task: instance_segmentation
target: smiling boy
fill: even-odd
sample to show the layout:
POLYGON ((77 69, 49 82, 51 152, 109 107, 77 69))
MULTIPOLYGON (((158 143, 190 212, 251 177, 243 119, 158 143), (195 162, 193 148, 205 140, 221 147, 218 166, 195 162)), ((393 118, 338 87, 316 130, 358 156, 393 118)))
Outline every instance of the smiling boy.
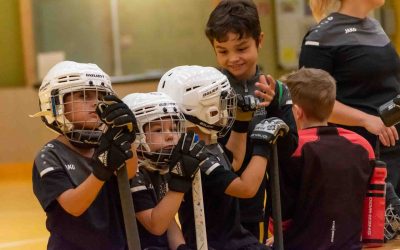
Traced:
MULTIPOLYGON (((297 146, 297 136, 296 127, 291 110, 291 99, 287 87, 278 81, 274 80, 270 75, 263 75, 257 63, 259 50, 262 46, 264 35, 262 31, 256 5, 250 0, 222 0, 211 13, 205 29, 205 33, 214 49, 217 62, 223 72, 227 77, 232 87, 238 95, 238 107, 235 122, 231 130, 240 133, 247 133, 253 129, 248 126, 253 118, 252 127, 260 121, 268 117, 280 117, 290 128, 290 132, 284 137, 278 139, 278 147, 280 165, 283 159, 288 159, 297 146)), ((245 228, 252 232, 261 242, 265 242, 266 236, 264 232, 265 208, 264 204, 267 182, 265 177, 254 199, 240 199, 241 222, 245 228)), ((245 170, 251 158, 252 152, 251 140, 247 136, 245 159, 239 168, 235 169, 239 175, 245 170)), ((230 134, 219 141, 225 145, 225 150, 229 156, 236 146, 226 142, 230 134)))

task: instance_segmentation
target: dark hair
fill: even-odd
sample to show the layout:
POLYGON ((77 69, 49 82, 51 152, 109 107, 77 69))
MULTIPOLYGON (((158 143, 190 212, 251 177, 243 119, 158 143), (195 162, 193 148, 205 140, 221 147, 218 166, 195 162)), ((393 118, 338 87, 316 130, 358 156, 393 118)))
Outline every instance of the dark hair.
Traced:
POLYGON ((222 0, 211 13, 206 26, 205 33, 212 44, 215 38, 218 42, 223 42, 227 40, 227 34, 230 32, 235 33, 239 35, 239 39, 250 36, 255 39, 257 46, 259 43, 259 39, 261 32, 261 28, 256 5, 250 0, 222 0))
POLYGON ((319 121, 327 121, 332 112, 336 97, 336 81, 329 73, 321 69, 305 68, 304 67, 299 70, 286 76, 285 82, 289 88, 293 103, 302 108, 307 117, 315 119, 319 121))

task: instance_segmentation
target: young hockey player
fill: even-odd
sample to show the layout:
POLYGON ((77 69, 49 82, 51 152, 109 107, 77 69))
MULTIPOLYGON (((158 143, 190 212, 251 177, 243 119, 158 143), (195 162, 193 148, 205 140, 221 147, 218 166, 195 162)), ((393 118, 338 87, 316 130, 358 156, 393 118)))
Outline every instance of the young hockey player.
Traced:
MULTIPOLYGON (((205 142, 206 146, 202 152, 207 155, 207 160, 200 163, 204 202, 204 207, 206 230, 209 247, 216 249, 269 249, 266 245, 260 244, 257 239, 241 225, 237 198, 250 198, 256 194, 264 175, 270 150, 269 141, 274 139, 279 132, 288 130, 288 126, 278 119, 263 120, 254 130, 251 134, 254 146, 252 159, 244 172, 239 176, 234 173, 230 161, 216 140, 218 136, 223 136, 231 127, 235 119, 236 103, 236 96, 225 75, 213 67, 190 66, 181 66, 172 69, 163 75, 159 83, 158 91, 166 93, 177 102, 189 124, 188 129, 198 134, 199 138, 205 142)), ((190 247, 194 247, 196 243, 195 234, 195 220, 193 211, 192 195, 189 191, 186 195, 179 211, 179 216, 186 242, 190 247)))
MULTIPOLYGON (((47 127, 59 134, 57 138, 47 143, 40 151, 35 158, 32 177, 33 181, 33 190, 40 203, 47 215, 46 226, 50 233, 47 249, 59 250, 64 249, 126 249, 127 245, 116 178, 114 172, 122 166, 128 158, 132 157, 131 144, 135 138, 133 131, 136 123, 134 116, 127 106, 114 96, 109 76, 100 69, 97 65, 63 61, 52 67, 45 77, 39 89, 40 112, 34 116, 41 116, 47 127), (100 117, 96 113, 97 103, 104 98, 106 100, 101 109, 97 109, 100 117), (107 131, 103 133, 104 125, 100 119, 108 124, 107 131)), ((129 168, 130 175, 134 175, 136 164, 131 164, 129 168)))
POLYGON ((131 188, 138 224, 141 247, 145 249, 176 249, 180 250, 187 249, 182 233, 175 220, 175 216, 186 192, 191 189, 193 178, 198 169, 199 160, 190 155, 197 155, 199 148, 188 149, 185 158, 190 161, 182 165, 184 171, 180 174, 174 174, 174 166, 172 166, 171 173, 168 165, 175 146, 182 147, 182 142, 190 136, 185 136, 185 118, 174 101, 164 93, 156 92, 149 93, 135 93, 127 95, 123 100, 133 112, 137 120, 139 133, 136 140, 138 157, 140 162, 138 172, 131 182, 131 188), (181 140, 178 144, 179 137, 181 140))
MULTIPOLYGON (((287 87, 280 82, 274 80, 270 75, 264 76, 257 64, 259 51, 263 43, 264 34, 261 30, 260 22, 256 5, 250 0, 222 0, 211 13, 207 23, 205 32, 214 50, 217 62, 222 72, 227 76, 230 83, 238 96, 236 120, 231 131, 246 133, 252 130, 255 124, 249 125, 251 119, 255 123, 267 117, 278 117, 290 126, 290 134, 278 140, 279 165, 285 165, 284 160, 289 158, 297 146, 297 132, 291 109, 291 100, 287 87), (256 96, 260 98, 261 102, 256 96)), ((267 236, 263 220, 268 220, 268 214, 265 216, 265 196, 267 184, 267 178, 264 179, 255 197, 251 199, 240 199, 240 205, 241 221, 244 227, 253 233, 263 243, 267 236)), ((243 172, 250 161, 252 155, 250 142, 248 138, 245 150, 245 157, 242 165, 235 169, 239 175, 243 172)), ((227 143, 229 135, 219 140, 226 148, 227 155, 238 145, 227 143)), ((268 195, 268 207, 272 204, 268 195)))

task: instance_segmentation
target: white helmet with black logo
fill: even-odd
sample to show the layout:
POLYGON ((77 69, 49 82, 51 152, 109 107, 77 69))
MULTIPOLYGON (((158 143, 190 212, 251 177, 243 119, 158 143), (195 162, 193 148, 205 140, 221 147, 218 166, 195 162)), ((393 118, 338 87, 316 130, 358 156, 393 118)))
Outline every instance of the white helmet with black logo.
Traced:
MULTIPOLYGON (((94 92, 97 97, 97 101, 102 95, 114 93, 111 84, 110 77, 95 64, 85 63, 79 63, 71 61, 63 61, 53 66, 44 78, 39 89, 39 103, 41 111, 32 117, 41 117, 47 127, 57 133, 65 135, 75 145, 90 146, 94 146, 98 144, 99 138, 102 132, 100 128, 100 121, 96 128, 85 126, 85 121, 71 121, 65 117, 73 115, 71 112, 90 112, 87 110, 73 110, 67 114, 65 109, 66 101, 65 103, 66 96, 78 92, 82 93, 85 102, 88 91, 94 92)), ((67 104, 76 107, 77 103, 72 100, 67 104)))
POLYGON ((178 66, 166 72, 160 80, 157 90, 167 94, 178 104, 185 116, 186 120, 193 124, 198 126, 204 133, 211 134, 216 134, 221 137, 227 133, 233 124, 236 113, 236 96, 228 81, 227 77, 218 70, 212 67, 192 66, 178 66))
POLYGON ((181 112, 175 101, 165 94, 160 92, 151 92, 149 93, 134 93, 126 96, 121 100, 127 104, 134 114, 138 125, 139 133, 136 137, 137 151, 140 160, 143 161, 143 166, 152 171, 158 171, 162 174, 168 173, 168 162, 175 144, 182 134, 185 133, 185 117, 181 112), (153 141, 150 137, 155 134, 165 139, 166 140, 157 141, 153 141), (152 130, 153 126, 157 126, 155 131, 152 130), (151 150, 151 148, 157 148, 157 150, 151 150), (166 126, 168 122, 170 126, 166 126), (176 141, 174 142, 173 137, 176 141))

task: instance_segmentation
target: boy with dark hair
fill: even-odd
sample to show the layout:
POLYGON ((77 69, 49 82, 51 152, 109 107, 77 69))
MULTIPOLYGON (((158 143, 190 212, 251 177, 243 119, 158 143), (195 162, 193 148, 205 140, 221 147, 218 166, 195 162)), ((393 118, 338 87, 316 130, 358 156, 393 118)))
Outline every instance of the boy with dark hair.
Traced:
MULTIPOLYGON (((285 159, 289 158, 297 146, 297 132, 291 109, 291 99, 287 87, 280 82, 273 79, 270 75, 264 76, 257 64, 258 56, 258 51, 262 46, 264 34, 261 30, 257 7, 251 0, 222 0, 210 15, 205 31, 206 35, 214 49, 217 61, 222 71, 227 77, 238 98, 236 120, 231 130, 240 133, 246 133, 253 128, 256 123, 268 117, 277 117, 283 120, 290 128, 289 134, 278 139, 278 152, 280 165, 284 164, 285 159), (254 122, 250 125, 252 118, 254 122), (261 103, 258 98, 262 99, 261 103)), ((267 178, 265 177, 255 197, 250 199, 240 199, 241 223, 263 243, 268 235, 264 232, 268 225, 263 222, 267 221, 271 203, 269 194, 267 205, 269 209, 265 214, 265 196, 267 184, 267 178)), ((240 175, 246 168, 251 158, 252 148, 248 133, 244 162, 235 170, 240 175)), ((230 134, 219 140, 224 146, 225 151, 229 156, 237 145, 227 142, 230 134)))
MULTIPOLYGON (((41 117, 46 126, 58 134, 56 138, 47 143, 40 151, 35 158, 32 175, 33 191, 47 215, 46 226, 50 234, 47 249, 61 250, 66 249, 117 249, 122 250, 127 248, 127 243, 115 171, 124 165, 126 160, 132 157, 131 144, 135 138, 136 119, 127 106, 114 95, 109 76, 105 73, 95 64, 78 63, 70 61, 63 61, 52 67, 45 77, 39 89, 40 111, 34 117, 41 117), (107 131, 103 131, 107 124, 107 131)), ((136 171, 136 161, 128 165, 128 174, 132 177, 136 171)))
MULTIPOLYGON (((237 198, 248 198, 254 196, 263 179, 270 151, 269 142, 278 136, 276 131, 287 131, 288 127, 280 119, 262 120, 251 133, 254 147, 249 165, 243 173, 239 176, 232 171, 231 160, 226 156, 219 143, 216 142, 217 137, 225 134, 231 127, 235 118, 236 104, 236 96, 229 83, 226 76, 216 69, 211 67, 189 66, 180 66, 172 69, 164 74, 158 85, 158 91, 168 94, 179 106, 188 122, 188 130, 195 132, 206 144, 202 152, 206 160, 200 162, 205 221, 208 245, 211 249, 226 250, 245 249, 269 249, 241 225, 237 198)), ((193 248, 196 244, 195 227, 195 220, 193 211, 192 192, 187 192, 180 208, 179 215, 185 239, 189 247, 193 248)))
POLYGON ((285 249, 362 249, 361 239, 363 206, 369 179, 375 159, 374 152, 370 145, 363 137, 349 130, 328 125, 328 119, 332 111, 336 96, 336 89, 335 80, 327 72, 317 69, 303 68, 289 75, 285 81, 290 90, 293 102, 293 111, 299 134, 299 145, 290 160, 291 164, 281 167, 282 216, 284 221, 284 241, 285 249))

